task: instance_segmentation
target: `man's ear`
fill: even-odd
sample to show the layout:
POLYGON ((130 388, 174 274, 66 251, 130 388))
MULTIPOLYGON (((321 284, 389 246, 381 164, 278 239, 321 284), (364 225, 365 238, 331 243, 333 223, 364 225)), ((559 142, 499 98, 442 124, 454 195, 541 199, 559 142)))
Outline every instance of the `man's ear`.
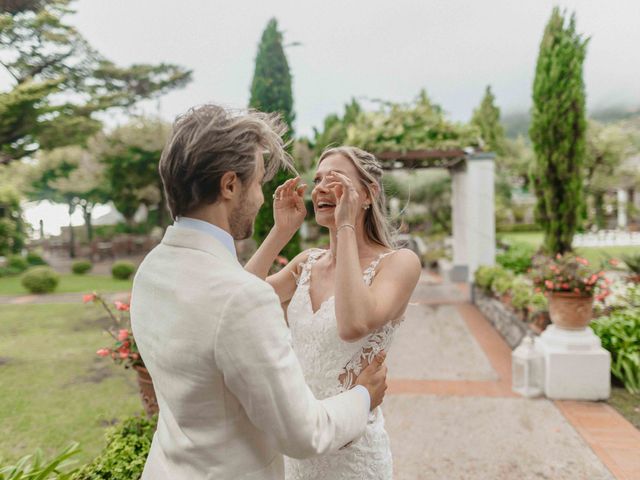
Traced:
POLYGON ((224 173, 220 180, 220 196, 224 199, 228 200, 232 199, 239 189, 240 185, 240 180, 235 172, 229 171, 224 173))

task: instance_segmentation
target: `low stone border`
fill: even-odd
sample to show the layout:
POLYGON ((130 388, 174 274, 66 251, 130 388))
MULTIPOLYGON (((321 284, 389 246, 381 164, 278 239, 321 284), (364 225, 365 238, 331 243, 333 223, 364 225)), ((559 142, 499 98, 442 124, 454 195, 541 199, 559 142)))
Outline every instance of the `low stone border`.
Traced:
POLYGON ((522 339, 530 329, 527 324, 520 319, 510 308, 497 299, 487 294, 480 288, 473 284, 471 291, 472 293, 472 301, 482 313, 493 325, 512 349, 519 345, 522 339))

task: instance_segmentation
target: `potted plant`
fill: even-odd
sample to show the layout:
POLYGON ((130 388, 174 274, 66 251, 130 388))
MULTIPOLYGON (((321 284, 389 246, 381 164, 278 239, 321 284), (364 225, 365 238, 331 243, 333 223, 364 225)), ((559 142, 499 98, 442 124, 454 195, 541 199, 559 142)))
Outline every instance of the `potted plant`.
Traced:
POLYGON ((611 282, 605 276, 604 272, 592 268, 586 259, 571 253, 557 254, 554 258, 539 256, 534 259, 533 278, 536 291, 547 295, 549 303, 549 312, 551 320, 558 328, 573 330, 579 330, 584 328, 591 322, 594 299, 600 301, 610 294, 608 286, 611 282))
POLYGON ((139 352, 130 327, 129 303, 114 301, 115 312, 102 296, 94 292, 83 296, 84 303, 90 302, 100 304, 107 312, 112 322, 111 326, 105 330, 113 338, 114 342, 110 347, 105 347, 96 351, 97 355, 103 357, 110 357, 116 364, 120 364, 127 368, 133 368, 137 373, 137 379, 142 402, 146 414, 150 417, 158 413, 158 404, 152 380, 139 352))

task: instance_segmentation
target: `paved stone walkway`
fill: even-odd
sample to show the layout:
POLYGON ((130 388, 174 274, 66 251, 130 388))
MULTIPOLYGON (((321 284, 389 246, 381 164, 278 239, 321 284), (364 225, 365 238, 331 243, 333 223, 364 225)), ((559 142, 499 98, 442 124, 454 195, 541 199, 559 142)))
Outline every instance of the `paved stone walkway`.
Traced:
POLYGON ((483 316, 468 300, 468 290, 462 286, 442 283, 437 278, 423 275, 405 319, 388 354, 390 385, 383 407, 394 456, 394 479, 499 480, 523 479, 578 480, 640 479, 640 432, 604 402, 556 402, 545 399, 525 399, 511 392, 511 350, 483 316))

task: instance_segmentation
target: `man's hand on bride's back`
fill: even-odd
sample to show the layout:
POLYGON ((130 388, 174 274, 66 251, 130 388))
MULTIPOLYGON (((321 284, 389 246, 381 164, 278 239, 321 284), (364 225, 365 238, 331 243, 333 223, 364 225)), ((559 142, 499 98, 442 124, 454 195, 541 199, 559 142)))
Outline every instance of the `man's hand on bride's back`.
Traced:
POLYGON ((386 357, 386 352, 380 352, 367 367, 362 370, 355 383, 355 384, 364 386, 369 392, 371 400, 371 411, 382 403, 387 387, 386 378, 387 380, 387 368, 384 361, 386 357))
POLYGON ((299 185, 300 177, 296 177, 288 180, 277 188, 274 194, 273 208, 275 228, 281 232, 292 235, 296 232, 303 222, 307 212, 304 202, 304 193, 307 186, 303 184, 299 185))

